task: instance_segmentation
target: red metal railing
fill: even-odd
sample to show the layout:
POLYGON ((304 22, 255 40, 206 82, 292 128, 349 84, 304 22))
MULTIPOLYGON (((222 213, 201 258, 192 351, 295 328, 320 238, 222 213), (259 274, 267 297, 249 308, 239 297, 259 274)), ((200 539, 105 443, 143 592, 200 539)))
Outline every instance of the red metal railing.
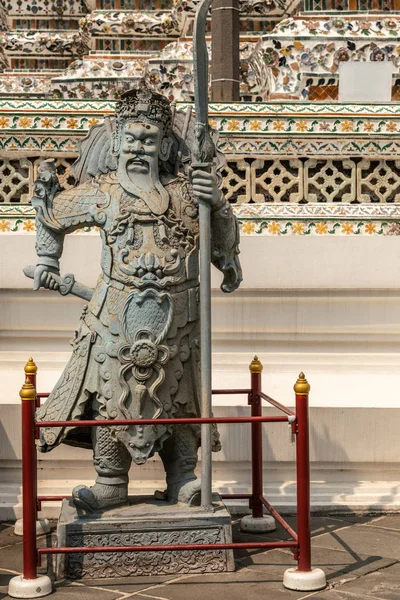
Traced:
POLYGON ((43 554, 95 553, 100 552, 137 552, 191 550, 292 548, 300 571, 307 572, 311 571, 310 518, 310 483, 309 460, 308 405, 309 386, 302 373, 294 386, 296 403, 295 412, 264 394, 261 389, 261 376, 262 366, 256 356, 250 366, 251 376, 251 389, 213 390, 213 394, 246 394, 251 408, 251 417, 186 418, 164 419, 49 421, 35 422, 35 410, 40 404, 40 399, 48 397, 48 393, 36 393, 36 366, 31 358, 25 367, 26 381, 20 392, 22 403, 22 460, 23 482, 23 579, 33 579, 37 578, 37 568, 43 554), (156 546, 115 546, 36 548, 36 529, 37 513, 43 501, 57 501, 68 497, 53 495, 37 495, 37 457, 35 440, 39 437, 40 429, 44 427, 82 427, 151 424, 160 424, 241 423, 251 423, 252 475, 252 492, 247 494, 221 494, 222 499, 248 499, 253 518, 262 518, 265 507, 269 512, 291 536, 293 541, 256 542, 213 544, 183 544, 156 546), (296 438, 297 504, 297 534, 264 497, 263 488, 262 445, 262 423, 283 422, 289 423, 296 438), (262 398, 285 414, 283 416, 262 416, 262 398))

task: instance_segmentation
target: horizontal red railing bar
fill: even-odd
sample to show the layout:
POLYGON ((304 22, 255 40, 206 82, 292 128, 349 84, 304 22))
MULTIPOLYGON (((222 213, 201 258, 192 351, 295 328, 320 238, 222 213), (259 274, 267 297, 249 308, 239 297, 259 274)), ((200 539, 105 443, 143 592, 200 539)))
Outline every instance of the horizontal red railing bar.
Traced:
MULTIPOLYGON (((227 394, 247 394, 251 393, 251 389, 215 389, 217 390, 212 390, 212 394, 216 395, 227 394)), ((46 398, 51 394, 48 392, 46 393, 38 393, 35 395, 39 398, 46 398)))
POLYGON ((54 427, 82 427, 105 426, 145 425, 156 424, 160 425, 183 424, 195 424, 234 423, 269 422, 288 422, 288 417, 275 416, 265 417, 238 417, 184 418, 141 419, 107 420, 86 420, 64 421, 39 421, 35 423, 37 428, 54 427))
MULTIPOLYGON (((70 499, 72 496, 58 495, 42 495, 37 497, 38 502, 53 501, 61 501, 64 499, 70 499)), ((236 494, 231 494, 225 493, 227 494, 219 494, 222 499, 249 499, 253 497, 251 493, 244 494, 240 493, 236 494)))
POLYGON ((44 495, 42 496, 38 496, 37 499, 38 502, 51 501, 60 501, 64 499, 69 499, 72 497, 70 496, 58 495, 54 495, 48 496, 44 495))
POLYGON ((261 398, 265 400, 272 405, 288 415, 292 416, 296 416, 296 413, 290 409, 286 407, 280 403, 271 398, 267 395, 262 392, 256 392, 255 394, 259 396, 261 398))
POLYGON ((262 495, 260 498, 260 500, 267 509, 268 511, 280 524, 289 534, 297 543, 298 540, 298 535, 283 518, 272 506, 262 495))
POLYGON ((214 395, 229 394, 249 394, 251 393, 251 389, 215 389, 217 390, 212 390, 212 394, 214 395))
POLYGON ((223 499, 249 499, 253 497, 254 496, 250 493, 246 494, 239 494, 241 493, 235 494, 230 494, 226 493, 228 494, 219 494, 222 500, 223 499))
MULTIPOLYGON (((61 501, 64 499, 70 499, 72 496, 58 495, 42 495, 37 497, 38 502, 53 501, 61 501)), ((250 493, 245 494, 241 493, 235 494, 231 494, 225 493, 227 494, 219 494, 222 499, 248 499, 252 498, 252 494, 250 493)))
POLYGON ((269 548, 269 549, 282 547, 287 548, 297 548, 297 542, 260 542, 238 543, 210 544, 177 544, 171 545, 113 546, 70 547, 37 548, 38 556, 45 554, 73 554, 90 553, 113 552, 148 552, 198 550, 214 550, 237 549, 250 549, 269 548))

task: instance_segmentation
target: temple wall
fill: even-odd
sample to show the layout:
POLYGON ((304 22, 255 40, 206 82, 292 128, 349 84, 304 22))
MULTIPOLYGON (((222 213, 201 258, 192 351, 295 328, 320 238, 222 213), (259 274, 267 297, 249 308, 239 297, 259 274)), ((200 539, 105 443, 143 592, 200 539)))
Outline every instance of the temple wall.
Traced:
MULTIPOLYGON (((400 358, 399 337, 400 256, 397 238, 400 233, 400 105, 400 19, 391 0, 357 1, 357 10, 381 9, 385 15, 347 12, 350 3, 307 0, 303 8, 317 12, 295 16, 302 3, 297 0, 276 3, 241 0, 241 98, 246 104, 210 104, 210 124, 220 133, 218 147, 226 156, 222 187, 238 218, 242 237, 243 286, 232 297, 220 293, 218 273, 213 273, 213 387, 248 387, 250 361, 256 352, 264 364, 263 386, 272 397, 290 405, 293 400, 293 385, 300 370, 304 370, 311 384, 312 510, 400 509, 400 471, 398 464, 400 358), (386 104, 337 104, 340 61, 393 62, 391 101, 386 104)), ((34 260, 34 212, 29 203, 40 160, 53 157, 64 189, 74 185, 70 169, 81 141, 90 128, 114 112, 115 98, 145 77, 148 84, 178 101, 178 110, 186 109, 193 95, 193 59, 190 38, 196 0, 153 0, 150 13, 137 2, 130 10, 112 11, 114 0, 59 1, 57 20, 47 3, 25 3, 9 0, 0 4, 0 30, 4 39, 0 51, 0 379, 0 520, 20 515, 20 424, 18 392, 23 382, 23 367, 31 354, 39 366, 39 389, 50 391, 68 360, 70 341, 84 302, 42 290, 34 294, 21 268, 34 260), (173 28, 168 13, 175 16, 173 28)), ((295 500, 294 453, 285 424, 265 425, 265 486, 268 499, 277 506, 292 512, 295 500)), ((249 426, 220 426, 224 451, 214 457, 214 488, 221 491, 246 492, 250 482, 250 453, 249 426)), ((76 483, 92 482, 94 474, 89 452, 63 447, 39 460, 40 491, 68 494, 76 483)), ((100 246, 96 233, 69 236, 61 270, 90 285, 96 284, 100 246)), ((158 459, 132 471, 131 493, 162 488, 163 473, 158 459)), ((216 396, 215 415, 247 415, 246 397, 216 396)), ((58 506, 43 504, 44 516, 57 516, 58 506)))
MULTIPOLYGON (((294 383, 300 370, 304 370, 311 385, 311 424, 312 500, 314 509, 400 509, 400 474, 398 466, 398 391, 400 383, 399 321, 398 317, 400 268, 397 236, 344 237, 270 236, 247 235, 242 240, 243 286, 234 295, 224 295, 218 288, 220 274, 213 272, 213 387, 247 387, 249 380, 248 364, 256 352, 264 364, 263 381, 264 391, 283 403, 292 404, 294 383)), ((47 392, 56 381, 69 356, 68 342, 76 326, 83 302, 46 291, 32 293, 29 281, 21 273, 22 266, 34 261, 34 233, 11 233, 2 235, 0 259, 0 375, 1 379, 0 492, 1 518, 9 518, 20 513, 20 468, 19 389, 23 381, 23 367, 29 356, 33 356, 39 368, 39 389, 47 392)), ((294 451, 286 424, 266 426, 265 447, 265 474, 267 495, 276 505, 290 511, 295 504, 294 451)), ((224 451, 214 456, 214 488, 224 491, 247 491, 250 480, 250 443, 248 426, 220 425, 224 451)), ((94 474, 89 452, 63 447, 40 459, 40 488, 50 493, 68 493, 76 482, 91 482, 94 474)), ((62 268, 63 273, 73 272, 78 280, 93 286, 97 277, 100 245, 96 234, 74 234, 67 239, 62 268)), ((132 493, 162 488, 162 471, 158 460, 150 460, 146 466, 132 470, 132 493)), ((217 396, 214 403, 216 415, 247 415, 246 397, 217 396)), ((45 515, 57 515, 57 506, 44 504, 45 515)))

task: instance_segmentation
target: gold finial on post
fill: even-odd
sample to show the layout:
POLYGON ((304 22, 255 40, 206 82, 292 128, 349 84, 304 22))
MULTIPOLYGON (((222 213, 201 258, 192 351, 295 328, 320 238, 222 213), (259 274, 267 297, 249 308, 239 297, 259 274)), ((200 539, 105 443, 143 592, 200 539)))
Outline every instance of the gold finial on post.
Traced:
POLYGON ((19 394, 22 401, 35 401, 36 395, 36 391, 34 386, 27 380, 22 387, 19 394))
POLYGON ((310 385, 305 377, 304 373, 302 372, 301 371, 296 382, 294 386, 294 390, 296 394, 301 395, 308 395, 310 391, 310 385))
POLYGON ((249 367, 251 373, 261 373, 263 369, 263 366, 259 359, 257 355, 255 355, 249 367))
POLYGON ((26 376, 27 375, 36 375, 37 371, 37 366, 33 360, 33 359, 34 358, 30 357, 24 368, 26 376))

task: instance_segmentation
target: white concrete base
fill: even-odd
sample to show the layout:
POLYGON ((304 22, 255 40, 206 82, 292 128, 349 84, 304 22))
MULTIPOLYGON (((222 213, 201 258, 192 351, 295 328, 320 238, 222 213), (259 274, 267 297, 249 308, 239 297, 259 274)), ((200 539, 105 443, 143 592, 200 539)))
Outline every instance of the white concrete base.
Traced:
POLYGON ((21 574, 10 580, 8 591, 9 596, 16 598, 37 598, 49 595, 52 591, 52 583, 50 579, 47 575, 40 576, 35 579, 24 579, 21 574))
POLYGON ((314 568, 308 572, 302 572, 295 568, 290 568, 285 571, 283 581, 283 586, 288 589, 298 591, 317 591, 325 588, 327 584, 326 580, 326 576, 323 570, 319 568, 314 568))
POLYGON ((272 516, 268 515, 259 518, 255 518, 251 515, 247 515, 242 518, 240 523, 240 527, 243 532, 254 533, 265 533, 273 531, 276 529, 276 524, 275 520, 272 516))
MULTIPOLYGON (((47 533, 50 531, 50 527, 49 523, 47 519, 41 519, 36 521, 36 535, 39 536, 47 533)), ((23 536, 23 519, 21 518, 16 521, 14 528, 14 535, 23 536)))

